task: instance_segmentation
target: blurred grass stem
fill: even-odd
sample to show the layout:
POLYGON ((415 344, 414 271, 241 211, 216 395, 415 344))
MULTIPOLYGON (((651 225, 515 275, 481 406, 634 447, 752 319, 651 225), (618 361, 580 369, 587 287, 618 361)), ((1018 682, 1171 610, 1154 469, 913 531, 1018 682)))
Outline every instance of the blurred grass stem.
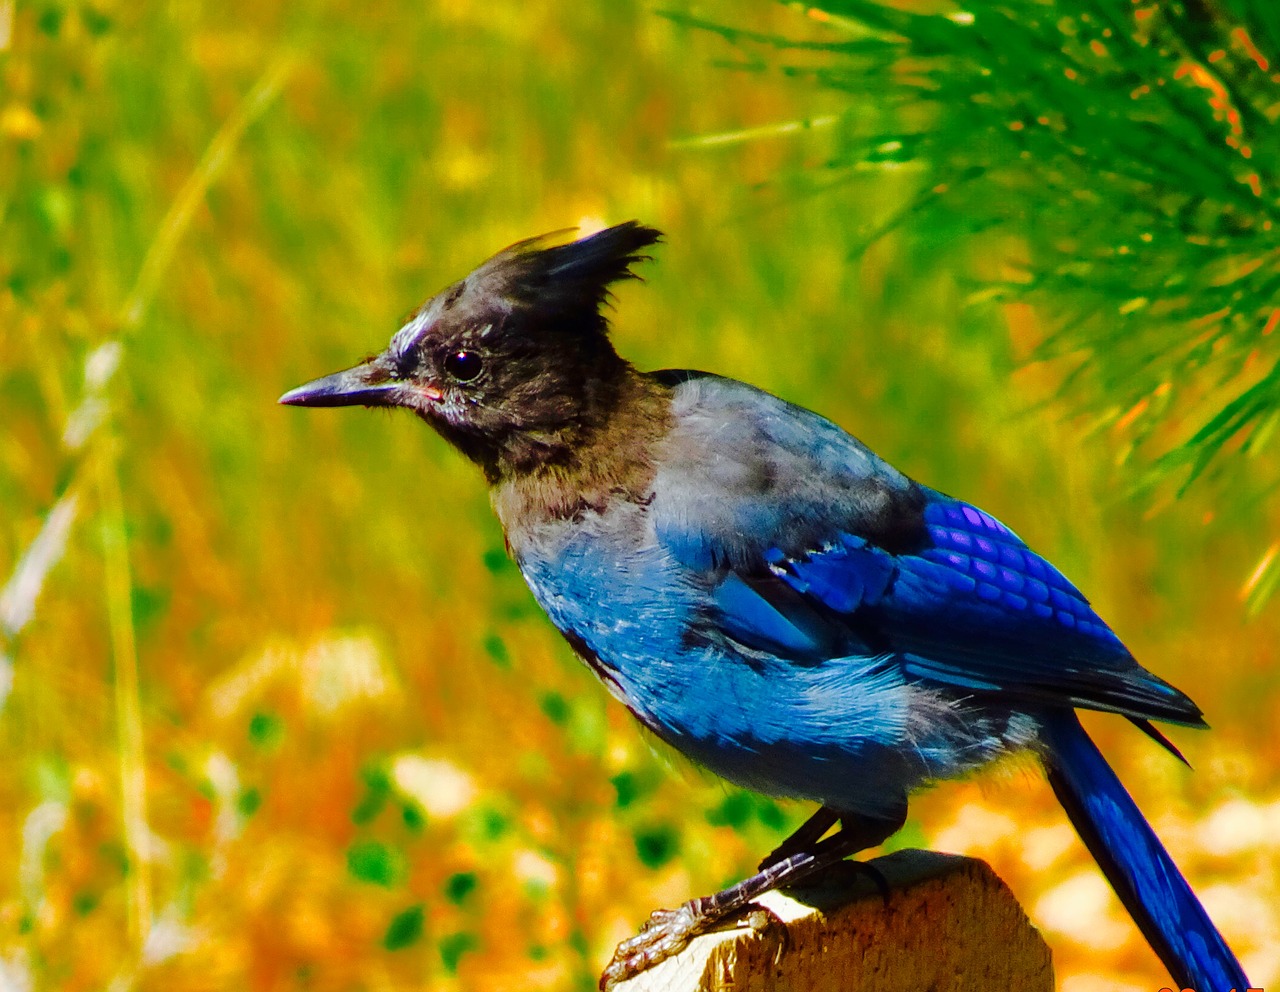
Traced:
MULTIPOLYGON (((64 453, 73 457, 52 509, 31 544, 18 559, 13 574, 0 593, 0 627, 11 644, 32 617, 45 578, 64 553, 79 506, 75 488, 86 457, 93 463, 99 505, 104 564, 104 581, 113 663, 113 697, 117 730, 122 830, 127 858, 127 933, 131 963, 113 985, 132 987, 152 920, 151 837, 147 814, 145 750, 126 518, 118 468, 118 439, 112 431, 105 444, 94 443, 109 412, 109 390, 122 361, 122 338, 143 320, 198 206, 229 160, 248 127, 265 111, 283 87, 295 59, 287 50, 274 59, 216 134, 169 208, 147 250, 136 281, 120 309, 117 336, 100 344, 85 357, 83 397, 68 419, 61 439, 64 453)), ((12 679, 13 654, 7 648, 0 658, 0 706, 5 702, 12 679)))
POLYGON ((830 127, 842 120, 840 115, 830 114, 804 119, 771 123, 764 125, 678 139, 671 142, 670 147, 674 149, 701 148, 739 144, 762 139, 791 136, 800 133, 830 127))
MULTIPOLYGON (((0 593, 0 625, 7 643, 0 657, 0 709, 6 703, 13 676, 13 643, 32 616, 46 576, 62 557, 79 507, 74 491, 80 468, 76 463, 96 434, 106 409, 106 393, 121 363, 120 337, 139 324, 152 302, 183 233, 188 228, 195 209, 225 165, 248 127, 265 111, 283 87, 296 60, 292 50, 284 50, 270 64, 217 133, 171 205, 147 251, 136 280, 119 313, 119 334, 90 351, 84 362, 85 393, 67 421, 62 437, 63 452, 73 457, 73 464, 62 475, 65 480, 39 532, 18 559, 13 572, 0 593)), ((0 5, 0 18, 5 13, 6 5, 0 5)))
POLYGON ((117 730, 122 822, 128 862, 127 895, 128 936, 131 948, 139 954, 148 934, 151 920, 151 848, 147 814, 145 758, 136 640, 132 611, 133 597, 123 500, 116 461, 116 444, 104 444, 94 462, 101 517, 101 533, 104 555, 104 582, 113 657, 113 693, 117 730))
POLYGON ((199 162, 173 201, 148 249, 136 281, 121 310, 122 329, 127 331, 138 324, 152 301, 179 242, 188 227, 195 210, 225 165, 247 129, 271 104, 287 80, 295 61, 293 50, 285 50, 274 59, 216 134, 199 162))

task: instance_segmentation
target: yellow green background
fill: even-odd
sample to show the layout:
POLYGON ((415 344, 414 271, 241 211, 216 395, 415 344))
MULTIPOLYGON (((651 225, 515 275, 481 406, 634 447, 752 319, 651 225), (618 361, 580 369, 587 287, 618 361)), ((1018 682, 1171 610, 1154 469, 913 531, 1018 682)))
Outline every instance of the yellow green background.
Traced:
MULTIPOLYGON (((998 275, 1017 246, 995 237, 956 247, 917 231, 891 235, 854 260, 855 235, 884 220, 913 188, 910 169, 869 170, 817 196, 786 179, 829 154, 822 127, 744 141, 683 140, 823 116, 848 105, 775 71, 734 71, 735 52, 634 2, 334 3, 0 3, 0 582, 16 573, 55 505, 73 517, 30 615, 0 639, 12 679, 0 716, 0 971, 17 989, 590 989, 610 950, 652 910, 738 879, 809 811, 733 791, 657 753, 543 619, 507 558, 477 473, 409 416, 277 408, 281 391, 382 348, 405 312, 505 244, 545 231, 639 219, 667 232, 640 282, 618 287, 614 319, 617 347, 641 367, 699 367, 745 379, 829 415, 916 478, 992 510, 1073 577, 1143 662, 1199 701, 1214 731, 1170 731, 1196 769, 1180 767, 1119 719, 1089 724, 1262 988, 1280 983, 1280 705, 1276 609, 1246 622, 1241 590, 1278 515, 1273 504, 1230 505, 1210 486, 1175 501, 1133 497, 1123 428, 1100 430, 1057 392, 1063 369, 1025 362, 1045 330, 1033 309, 974 302, 976 280, 998 275), (100 423, 81 446, 67 424, 100 423)), ((1029 764, 923 795, 899 843, 975 853, 1007 879, 1053 947, 1061 989, 1153 992, 1167 980, 1029 764)), ((755 2, 714 6, 710 14, 792 33, 821 31, 792 8, 755 2)))

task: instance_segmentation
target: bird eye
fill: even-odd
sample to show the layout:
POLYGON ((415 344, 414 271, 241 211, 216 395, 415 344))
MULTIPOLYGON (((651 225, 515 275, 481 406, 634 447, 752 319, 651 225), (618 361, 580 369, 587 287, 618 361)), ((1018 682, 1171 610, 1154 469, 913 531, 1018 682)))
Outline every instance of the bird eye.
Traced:
POLYGON ((478 353, 465 350, 460 350, 449 355, 444 359, 443 366, 446 373, 459 382, 468 383, 478 378, 483 368, 483 361, 478 353))

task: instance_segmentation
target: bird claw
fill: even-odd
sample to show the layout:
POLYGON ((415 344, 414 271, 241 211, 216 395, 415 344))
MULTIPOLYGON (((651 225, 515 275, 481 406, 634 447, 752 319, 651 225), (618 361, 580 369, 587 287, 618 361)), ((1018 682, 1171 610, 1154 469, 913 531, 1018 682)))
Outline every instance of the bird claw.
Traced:
POLYGON ((675 909, 658 909, 652 913, 637 935, 622 942, 618 945, 610 962, 601 975, 599 987, 603 992, 608 992, 617 984, 633 977, 683 950, 692 938, 703 930, 705 916, 696 912, 693 902, 688 902, 675 909))
POLYGON ((713 930, 730 917, 741 917, 741 923, 758 935, 781 926, 782 939, 779 954, 785 945, 786 933, 782 920, 766 907, 754 903, 735 912, 723 913, 701 909, 696 904, 701 900, 692 900, 675 909, 660 909, 653 912, 635 937, 629 938, 618 945, 610 962, 602 974, 599 983, 600 992, 610 992, 620 983, 630 979, 684 950, 693 938, 713 930))

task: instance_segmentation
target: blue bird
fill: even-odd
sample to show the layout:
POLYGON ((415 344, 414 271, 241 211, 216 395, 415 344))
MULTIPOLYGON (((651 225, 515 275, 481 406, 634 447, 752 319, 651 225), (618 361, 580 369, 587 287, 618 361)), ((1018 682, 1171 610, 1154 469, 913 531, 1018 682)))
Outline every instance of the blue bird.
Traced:
POLYGON ((742 884, 655 915, 638 936, 622 944, 601 980, 606 987, 670 955, 771 888, 807 879, 845 857, 883 842, 904 823, 908 794, 934 781, 961 776, 1011 752, 1033 751, 1076 829, 1138 926, 1179 986, 1206 992, 1248 988, 1244 971, 1147 822, 1076 718, 1077 708, 1121 714, 1181 758, 1149 721, 1204 727, 1201 711, 1185 694, 1141 667, 1073 584, 995 517, 910 479, 825 418, 741 382, 697 371, 639 372, 614 351, 601 310, 612 283, 630 276, 660 232, 631 221, 566 244, 549 237, 516 243, 425 303, 374 358, 287 392, 279 402, 299 406, 403 407, 413 411, 483 470, 510 551, 535 598, 583 661, 646 728, 692 760, 743 788, 819 804, 819 810, 742 884))

